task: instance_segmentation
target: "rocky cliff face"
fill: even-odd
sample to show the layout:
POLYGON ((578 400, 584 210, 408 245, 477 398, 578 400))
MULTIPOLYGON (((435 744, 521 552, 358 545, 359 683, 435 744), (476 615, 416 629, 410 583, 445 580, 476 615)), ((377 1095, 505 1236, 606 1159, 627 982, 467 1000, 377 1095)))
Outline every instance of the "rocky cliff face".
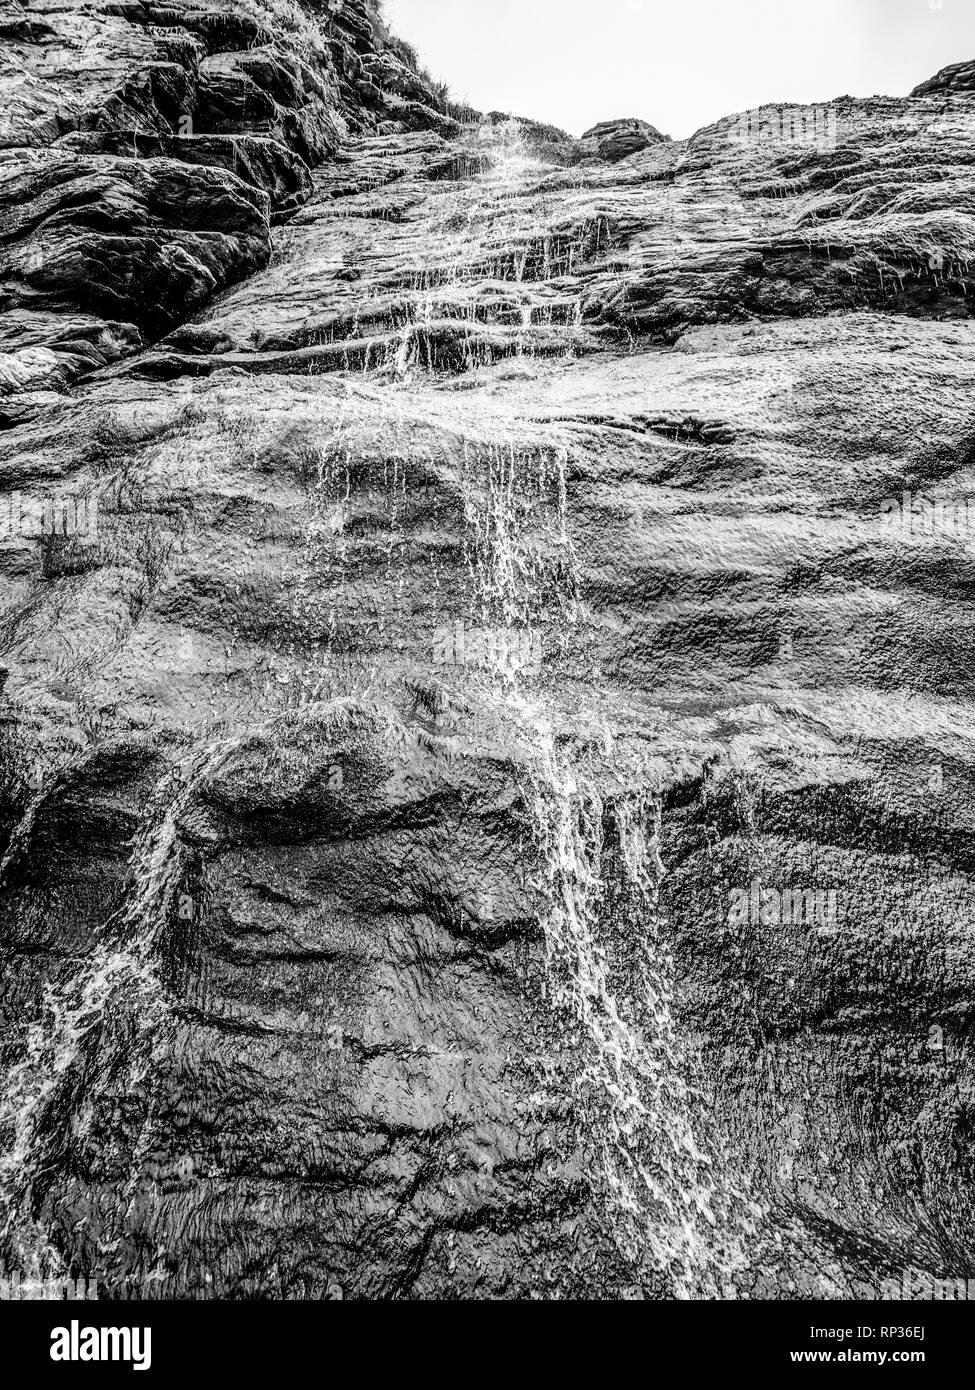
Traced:
POLYGON ((612 121, 585 136, 453 108, 364 3, 76 4, 49 0, 4 16, 0 355, 0 748, 3 1261, 9 1270, 70 1271, 181 1297, 851 1297, 912 1269, 937 1278, 970 1272, 974 1092, 967 1048, 975 996, 968 861, 972 808, 972 299, 974 95, 963 64, 903 99, 841 100, 815 112, 770 108, 671 142, 641 121, 612 121))
POLYGON ((12 393, 62 388, 73 378, 138 351, 223 289, 266 266, 271 250, 271 229, 308 200, 314 170, 352 132, 460 127, 444 113, 445 101, 400 56, 399 46, 383 37, 375 6, 367 1, 302 8, 292 0, 266 4, 220 3, 170 7, 134 0, 99 5, 49 4, 28 10, 16 3, 0 30, 5 45, 0 145, 4 228, 0 267, 3 283, 0 381, 12 393))

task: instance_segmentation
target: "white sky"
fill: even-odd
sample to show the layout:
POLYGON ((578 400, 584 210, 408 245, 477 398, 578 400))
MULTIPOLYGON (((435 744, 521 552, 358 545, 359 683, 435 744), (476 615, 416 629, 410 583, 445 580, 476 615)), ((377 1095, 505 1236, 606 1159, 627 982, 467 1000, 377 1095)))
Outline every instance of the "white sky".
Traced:
POLYGON ((384 0, 393 31, 412 42, 434 76, 449 83, 455 96, 482 110, 497 109, 554 123, 576 135, 601 120, 638 115, 678 139, 719 118, 769 102, 817 103, 842 95, 902 95, 949 63, 975 58, 975 0, 687 0, 384 0))

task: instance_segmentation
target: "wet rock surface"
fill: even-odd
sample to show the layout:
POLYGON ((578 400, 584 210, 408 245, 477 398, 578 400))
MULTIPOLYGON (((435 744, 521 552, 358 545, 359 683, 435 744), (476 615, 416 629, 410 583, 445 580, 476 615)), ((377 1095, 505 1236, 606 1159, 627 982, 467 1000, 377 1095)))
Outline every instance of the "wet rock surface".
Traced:
POLYGON ((971 714, 972 264, 971 142, 975 102, 956 81, 901 99, 835 102, 824 139, 795 139, 794 109, 723 121, 681 142, 618 121, 584 137, 452 108, 369 7, 321 5, 281 12, 268 35, 256 7, 211 4, 175 9, 138 5, 18 7, 5 23, 12 116, 2 151, 0 809, 2 1256, 8 1270, 73 1270, 121 1292, 131 1283, 179 1297, 551 1298, 860 1298, 908 1267, 942 1278, 966 1273, 972 1241, 970 833, 975 727, 971 714), (44 48, 77 79, 44 78, 44 48))
POLYGON ((217 292, 267 265, 271 248, 270 225, 296 212, 311 192, 310 172, 352 131, 458 125, 445 111, 445 98, 386 47, 385 31, 370 0, 309 9, 281 0, 265 6, 230 0, 159 6, 137 0, 99 5, 50 4, 37 14, 15 3, 5 24, 0 71, 0 392, 64 387, 72 378, 143 348, 217 292), (81 342, 63 337, 63 315, 86 316, 81 342))

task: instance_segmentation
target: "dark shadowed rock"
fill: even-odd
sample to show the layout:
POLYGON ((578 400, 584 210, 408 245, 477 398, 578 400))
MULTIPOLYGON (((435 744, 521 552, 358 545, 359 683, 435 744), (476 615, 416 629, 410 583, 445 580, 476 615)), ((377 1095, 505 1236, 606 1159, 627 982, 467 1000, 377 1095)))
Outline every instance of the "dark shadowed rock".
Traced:
POLYGON ((631 118, 600 123, 583 134, 582 138, 583 144, 600 158, 612 163, 636 154, 652 145, 670 138, 661 134, 656 128, 642 120, 631 118))
POLYGON ((932 78, 916 87, 911 93, 912 97, 918 97, 943 93, 959 93, 975 91, 975 61, 955 63, 943 69, 932 78))
POLYGON ((0 271, 13 281, 4 307, 37 315, 53 309, 90 311, 135 325, 148 337, 155 337, 228 283, 261 267, 270 253, 267 195, 225 170, 190 166, 164 158, 147 161, 106 157, 88 158, 46 151, 33 153, 20 164, 8 160, 0 190, 0 209, 8 231, 0 271))
POLYGON ((296 212, 311 192, 311 172, 350 129, 365 131, 393 122, 399 130, 434 129, 451 136, 461 127, 446 111, 446 99, 400 57, 389 51, 375 7, 360 1, 325 6, 317 18, 295 6, 271 4, 263 20, 237 0, 169 7, 122 0, 95 10, 62 5, 40 21, 18 4, 7 26, 8 66, 0 75, 0 209, 6 226, 0 247, 0 272, 9 287, 0 302, 3 350, 12 359, 0 367, 0 384, 24 380, 30 389, 62 389, 82 370, 104 365, 157 337, 217 292, 267 263, 271 226, 296 212), (44 333, 44 315, 52 305, 104 316, 105 330, 87 335, 88 348, 80 355, 44 333))

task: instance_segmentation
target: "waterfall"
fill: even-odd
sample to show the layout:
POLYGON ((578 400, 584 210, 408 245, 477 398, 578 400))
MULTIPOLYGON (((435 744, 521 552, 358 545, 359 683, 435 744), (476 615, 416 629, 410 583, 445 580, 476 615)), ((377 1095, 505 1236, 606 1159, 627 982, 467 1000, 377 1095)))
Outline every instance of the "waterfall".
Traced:
POLYGON ((556 750, 551 731, 540 733, 532 786, 539 847, 547 876, 547 905, 543 914, 547 991, 551 1008, 578 1027, 581 1062, 572 1086, 579 1106, 579 1129, 587 1136, 595 1188, 603 1203, 608 1227, 624 1257, 646 1273, 665 1275, 678 1299, 728 1295, 730 1278, 747 1264, 746 1247, 759 1212, 744 1191, 737 1190, 713 1135, 708 1153, 701 1138, 706 1128, 706 1100, 687 1078, 691 1062, 682 1052, 672 1014, 673 966, 661 929, 657 894, 665 871, 660 856, 661 803, 659 790, 646 785, 608 796, 600 792, 597 779, 572 768, 556 750), (612 932, 632 963, 625 969, 611 960, 612 932))
POLYGON ((572 275, 586 239, 586 231, 555 232, 551 224, 555 208, 543 191, 552 168, 532 153, 523 127, 514 119, 495 125, 486 122, 470 136, 472 157, 462 168, 467 177, 444 184, 432 201, 422 252, 413 256, 401 274, 402 296, 387 313, 403 316, 379 366, 395 378, 406 380, 417 370, 433 373, 444 368, 466 372, 492 363, 496 356, 572 353, 582 331, 581 295, 570 286, 560 295, 548 282, 572 275))
POLYGON ((567 530, 566 470, 569 450, 544 444, 517 446, 513 440, 478 447, 465 440, 463 452, 464 513, 468 536, 467 561, 483 618, 498 617, 507 628, 532 627, 547 615, 574 623, 578 613, 578 564, 567 530))
MULTIPOLYGON (((503 642, 492 670, 503 688, 491 703, 526 738, 533 823, 544 876, 545 989, 549 1005, 580 1061, 572 1082, 581 1133, 586 1136, 592 1182, 617 1248, 650 1285, 664 1279, 678 1297, 721 1296, 745 1259, 757 1212, 747 1195, 736 1188, 715 1136, 708 1134, 705 1099, 692 1082, 693 1062, 680 1045, 672 1010, 673 966, 661 926, 659 909, 661 804, 659 785, 637 774, 623 792, 606 764, 578 768, 556 746, 549 717, 528 691, 527 672, 506 661, 503 642)), ((475 620, 499 623, 512 644, 520 632, 542 629, 564 635, 579 619, 580 572, 567 527, 567 476, 571 445, 557 442, 556 431, 522 422, 517 434, 495 417, 482 432, 472 423, 464 438, 462 472, 466 551, 475 620)), ((464 231, 460 239, 432 233, 439 274, 409 314, 412 325, 437 321, 436 297, 469 295, 486 265, 493 290, 503 287, 518 298, 512 321, 520 355, 533 356, 535 331, 555 332, 552 302, 537 287, 556 276, 572 275, 583 237, 556 238, 537 197, 527 217, 523 197, 542 179, 544 167, 530 152, 521 126, 513 122, 479 131, 486 169, 450 195, 443 221, 464 231)), ((581 326, 581 300, 576 296, 559 329, 567 343, 581 326)), ((398 351, 398 370, 407 366, 405 337, 398 351)))
POLYGON ((0 1131, 5 1147, 0 1160, 0 1232, 7 1246, 7 1261, 19 1263, 32 1278, 61 1273, 59 1258, 31 1217, 37 1189, 65 1144, 78 1140, 91 1116, 91 1096, 109 1086, 119 1094, 130 1094, 148 1081, 169 1014, 165 988, 159 973, 155 949, 171 918, 184 864, 178 824, 199 787, 245 740, 237 738, 216 743, 190 755, 160 780, 132 849, 124 903, 100 929, 93 949, 77 973, 63 983, 49 983, 44 990, 39 1015, 28 1029, 23 1057, 10 1071, 0 1100, 0 1131))
MULTIPOLYGON (((417 390, 414 376, 437 371, 453 351, 452 367, 473 370, 512 346, 524 359, 553 348, 568 352, 582 329, 582 299, 572 284, 561 301, 549 282, 572 277, 587 233, 554 229, 542 192, 548 167, 534 156, 517 122, 480 128, 475 178, 445 190, 428 235, 429 257, 413 267, 389 315, 397 315, 385 359, 367 343, 362 371, 385 370, 382 392, 358 373, 348 381, 310 462, 314 504, 299 558, 285 576, 292 627, 322 632, 310 695, 334 677, 327 666, 343 614, 321 613, 316 577, 347 584, 362 543, 352 524, 364 475, 382 510, 384 561, 375 625, 385 643, 357 650, 356 695, 388 678, 365 669, 369 660, 390 667, 389 686, 402 674, 386 656, 412 615, 403 603, 408 479, 419 458, 415 437, 422 426, 438 438, 427 471, 456 504, 470 589, 465 616, 488 630, 474 642, 490 679, 451 676, 505 738, 524 745, 525 788, 541 873, 545 999, 572 1066, 569 1083, 592 1186, 608 1234, 647 1286, 663 1279, 678 1297, 720 1296, 745 1259, 754 1211, 711 1134, 673 1016, 674 970, 660 918, 661 781, 636 769, 622 791, 607 758, 574 757, 556 744, 552 720, 567 728, 572 693, 552 693, 546 714, 538 694, 545 644, 562 651, 580 621, 581 572, 569 530, 567 481, 576 445, 556 425, 507 416, 488 400, 417 390)), ((59 1258, 35 1220, 49 1178, 70 1145, 85 1145, 99 1099, 142 1094, 169 1053, 174 1017, 158 949, 173 917, 187 862, 180 831, 199 790, 253 734, 198 748, 160 780, 132 848, 124 901, 96 933, 91 950, 71 978, 50 983, 0 1099, 0 1226, 10 1262, 45 1277, 58 1271, 59 1258)), ((137 1133, 123 1128, 102 1158, 127 1172, 122 1205, 135 1201, 151 1136, 151 1104, 137 1133)), ((265 702, 290 698, 302 655, 293 642, 266 676, 265 702)), ((26 845, 38 802, 32 804, 10 852, 26 845)), ((112 1218, 123 1232, 128 1210, 112 1218)))

